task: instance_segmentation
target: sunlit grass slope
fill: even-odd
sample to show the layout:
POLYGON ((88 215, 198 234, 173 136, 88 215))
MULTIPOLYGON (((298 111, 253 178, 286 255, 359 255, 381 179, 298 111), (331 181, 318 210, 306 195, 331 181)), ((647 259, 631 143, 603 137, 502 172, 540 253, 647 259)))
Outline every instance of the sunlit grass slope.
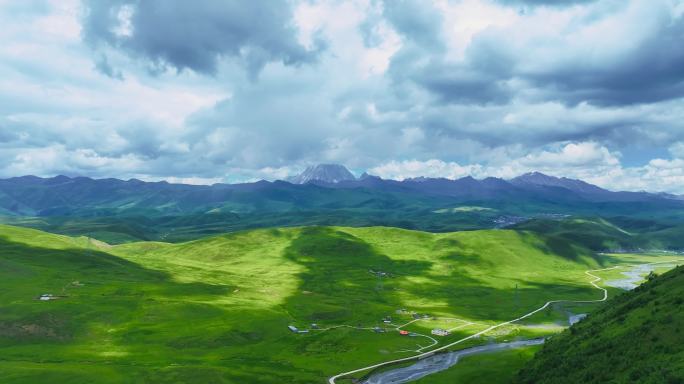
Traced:
MULTIPOLYGON (((482 231, 436 234, 380 227, 362 228, 318 227, 254 230, 176 244, 145 242, 111 246, 81 238, 70 238, 27 229, 0 225, 0 371, 5 382, 117 383, 121 382, 303 383, 321 382, 334 373, 410 354, 399 350, 415 349, 416 339, 403 337, 394 332, 381 333, 347 328, 298 334, 288 331, 288 324, 307 329, 314 322, 321 328, 337 325, 382 326, 384 316, 392 316, 397 324, 410 320, 394 313, 400 309, 488 324, 512 319, 552 299, 590 299, 598 297, 583 272, 599 265, 585 249, 568 243, 560 247, 535 234, 511 231, 482 231), (66 296, 52 301, 35 300, 42 293, 66 296)), ((441 345, 468 334, 465 329, 440 340, 441 345)), ((430 326, 419 323, 412 324, 412 330, 429 333, 430 326)))

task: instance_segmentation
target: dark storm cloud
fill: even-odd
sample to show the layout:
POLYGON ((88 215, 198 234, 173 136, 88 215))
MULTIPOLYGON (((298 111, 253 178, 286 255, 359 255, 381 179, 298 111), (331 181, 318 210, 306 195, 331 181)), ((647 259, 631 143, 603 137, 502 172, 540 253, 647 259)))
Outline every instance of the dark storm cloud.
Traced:
MULTIPOLYGON (((515 58, 509 51, 507 47, 501 45, 498 40, 490 38, 486 32, 474 37, 474 44, 466 50, 465 60, 461 63, 450 63, 443 59, 441 54, 435 55, 430 63, 421 68, 412 78, 419 85, 436 95, 441 102, 459 104, 505 104, 514 96, 514 91, 508 83, 514 78, 513 67, 515 58)), ((421 57, 416 58, 420 61, 421 57)))
POLYGON ((456 66, 429 66, 413 79, 426 89, 437 96, 439 101, 445 103, 468 104, 503 104, 510 100, 512 93, 505 82, 494 77, 489 73, 466 68, 460 68, 456 66))
POLYGON ((578 103, 584 101, 601 105, 623 105, 658 102, 684 96, 684 17, 680 15, 670 20, 669 15, 661 15, 659 27, 632 49, 620 55, 605 58, 601 61, 592 63, 579 58, 570 61, 565 65, 549 71, 542 70, 537 72, 520 74, 537 86, 547 89, 552 96, 569 103, 578 103))
POLYGON ((314 62, 323 46, 322 41, 311 51, 297 42, 295 29, 292 25, 292 12, 288 2, 241 1, 233 0, 220 1, 210 0, 170 2, 155 1, 115 0, 111 1, 85 1, 86 15, 83 22, 85 40, 94 46, 104 44, 122 50, 133 57, 148 60, 153 70, 161 70, 170 67, 180 71, 187 69, 206 74, 215 74, 220 57, 237 58, 243 63, 251 76, 255 77, 268 62, 281 62, 287 65, 297 65, 314 62))
POLYGON ((444 58, 444 45, 439 26, 439 17, 432 15, 427 6, 421 7, 412 2, 391 2, 384 14, 398 30, 412 43, 393 56, 389 72, 395 83, 410 81, 435 95, 440 102, 466 104, 504 103, 516 97, 532 96, 535 101, 558 101, 572 106, 584 102, 595 105, 616 106, 651 103, 684 97, 684 15, 674 13, 664 4, 654 4, 648 9, 641 5, 649 23, 639 23, 639 3, 632 10, 629 3, 603 3, 574 20, 568 33, 586 40, 581 44, 571 44, 572 39, 562 34, 549 36, 537 35, 521 38, 515 30, 488 28, 475 35, 467 48, 462 62, 447 62, 444 58), (600 28, 600 24, 614 17, 621 17, 625 24, 618 26, 625 35, 619 40, 605 40, 598 34, 595 39, 581 35, 589 28, 600 28), (514 82, 523 86, 516 90, 509 85, 514 82))
POLYGON ((438 103, 455 104, 498 104, 507 102, 511 98, 512 94, 506 83, 510 76, 509 57, 504 60, 501 47, 496 43, 492 45, 483 43, 477 51, 471 52, 464 63, 450 63, 445 60, 446 48, 442 31, 443 16, 431 5, 425 2, 411 1, 393 1, 385 3, 384 15, 394 28, 405 37, 405 44, 399 52, 393 56, 389 71, 395 87, 403 92, 407 92, 403 83, 409 81, 434 95, 438 103))

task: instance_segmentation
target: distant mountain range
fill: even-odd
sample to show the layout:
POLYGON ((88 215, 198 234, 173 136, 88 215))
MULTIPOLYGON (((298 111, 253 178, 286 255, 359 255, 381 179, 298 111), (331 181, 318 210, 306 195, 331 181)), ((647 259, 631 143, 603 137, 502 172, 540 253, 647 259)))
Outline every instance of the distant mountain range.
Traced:
POLYGON ((287 180, 296 184, 305 184, 309 183, 330 188, 349 188, 360 187, 401 191, 413 190, 428 195, 465 196, 497 198, 509 194, 541 193, 545 195, 568 191, 587 200, 602 201, 640 201, 654 199, 683 199, 684 197, 664 193, 628 192, 616 192, 607 190, 580 180, 563 177, 559 178, 538 172, 527 173, 509 180, 490 177, 480 180, 475 179, 470 176, 454 180, 453 179, 420 177, 407 179, 402 181, 386 180, 364 173, 357 179, 345 166, 334 164, 320 164, 306 169, 303 173, 287 180))
POLYGON ((618 204, 638 204, 639 210, 649 205, 658 208, 684 206, 681 196, 640 192, 613 192, 579 180, 553 177, 539 173, 528 173, 510 180, 489 177, 481 180, 466 177, 454 180, 442 178, 417 178, 400 181, 383 179, 366 174, 357 178, 342 165, 323 164, 309 168, 289 181, 261 181, 253 183, 202 185, 170 184, 166 182, 145 182, 138 180, 98 179, 60 176, 49 178, 26 176, 0 180, 0 215, 19 216, 101 216, 125 214, 160 215, 174 215, 192 213, 239 213, 337 210, 439 209, 465 203, 479 204, 511 211, 525 211, 526 207, 533 207, 538 211, 565 212, 586 209, 606 210, 618 204))
POLYGON ((363 173, 358 179, 342 166, 321 165, 309 168, 291 181, 260 181, 252 183, 203 185, 171 184, 167 182, 146 182, 139 180, 99 179, 59 176, 48 178, 29 176, 0 179, 0 222, 75 236, 84 235, 111 243, 145 240, 184 241, 208 235, 255 228, 313 225, 368 226, 388 226, 437 232, 505 227, 532 220, 564 220, 568 217, 603 217, 628 229, 627 237, 613 247, 635 247, 630 231, 664 232, 655 238, 670 239, 656 243, 679 249, 671 240, 678 239, 684 224, 684 201, 678 196, 640 192, 614 192, 577 180, 532 173, 507 180, 496 178, 477 179, 466 177, 456 180, 420 177, 401 181, 384 179, 363 173))

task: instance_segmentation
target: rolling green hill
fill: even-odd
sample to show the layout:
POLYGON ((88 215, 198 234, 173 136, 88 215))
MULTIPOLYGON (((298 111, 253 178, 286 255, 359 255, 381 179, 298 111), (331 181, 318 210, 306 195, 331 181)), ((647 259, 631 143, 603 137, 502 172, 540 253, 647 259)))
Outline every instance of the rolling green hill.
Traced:
POLYGON ((623 217, 610 218, 606 219, 597 217, 572 217, 560 220, 538 218, 514 225, 514 229, 534 232, 549 239, 549 246, 553 247, 553 242, 558 242, 559 247, 566 243, 580 243, 596 252, 610 251, 679 250, 684 249, 684 227, 680 224, 666 220, 644 219, 638 219, 623 217))
MULTIPOLYGON (((596 299, 597 291, 588 284, 584 270, 599 267, 600 263, 587 249, 570 243, 565 246, 574 252, 556 253, 541 236, 526 232, 496 230, 436 234, 388 228, 307 227, 255 230, 179 243, 141 242, 112 246, 86 238, 72 238, 19 227, 0 226, 0 367, 5 383, 55 382, 72 383, 166 382, 259 383, 316 383, 335 373, 414 353, 417 343, 428 347, 430 340, 403 337, 390 328, 384 333, 373 332, 370 327, 388 327, 381 320, 390 315, 394 324, 409 323, 411 311, 436 317, 406 326, 412 332, 427 334, 437 326, 453 326, 452 320, 471 324, 437 341, 440 346, 538 307, 551 298, 596 299), (289 324, 311 332, 297 335, 287 329, 289 324), (41 302, 37 296, 48 293, 60 298, 41 302)), ((490 337, 537 336, 548 330, 521 326, 490 337)), ((538 320, 555 321, 560 315, 547 310, 538 320)))
POLYGON ((236 213, 226 212, 194 213, 171 216, 143 216, 139 214, 118 216, 97 216, 93 217, 59 216, 31 217, 0 216, 0 223, 17 226, 22 226, 70 236, 87 236, 113 244, 140 241, 158 240, 172 242, 181 242, 224 233, 259 228, 295 226, 330 225, 359 227, 364 226, 387 226, 435 232, 482 229, 493 227, 495 218, 502 214, 501 212, 482 211, 460 212, 456 214, 442 214, 433 212, 432 209, 420 209, 405 207, 395 210, 383 210, 367 208, 281 212, 255 213, 236 213))
POLYGON ((623 294, 607 302, 605 306, 560 335, 552 338, 525 368, 519 374, 515 382, 520 384, 573 383, 684 383, 684 377, 684 284, 684 267, 679 267, 651 280, 634 290, 623 294))

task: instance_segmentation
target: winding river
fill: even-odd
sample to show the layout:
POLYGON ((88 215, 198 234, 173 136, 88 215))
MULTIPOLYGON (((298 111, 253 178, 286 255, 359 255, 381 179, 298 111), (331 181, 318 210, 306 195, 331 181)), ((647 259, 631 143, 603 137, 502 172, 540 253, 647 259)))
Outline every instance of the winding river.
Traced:
POLYGON ((620 273, 627 277, 623 279, 611 280, 605 282, 606 286, 628 290, 634 289, 641 283, 645 276, 651 272, 656 270, 656 268, 673 268, 677 265, 674 263, 670 264, 647 264, 634 266, 631 270, 620 273))
POLYGON ((490 352, 496 352, 508 349, 513 349, 527 346, 540 345, 544 343, 544 338, 524 340, 504 343, 496 343, 474 347, 452 352, 437 354, 420 360, 409 366, 389 370, 373 374, 363 381, 362 384, 395 384, 406 383, 417 380, 431 374, 445 370, 458 363, 459 359, 465 356, 475 355, 490 352))

